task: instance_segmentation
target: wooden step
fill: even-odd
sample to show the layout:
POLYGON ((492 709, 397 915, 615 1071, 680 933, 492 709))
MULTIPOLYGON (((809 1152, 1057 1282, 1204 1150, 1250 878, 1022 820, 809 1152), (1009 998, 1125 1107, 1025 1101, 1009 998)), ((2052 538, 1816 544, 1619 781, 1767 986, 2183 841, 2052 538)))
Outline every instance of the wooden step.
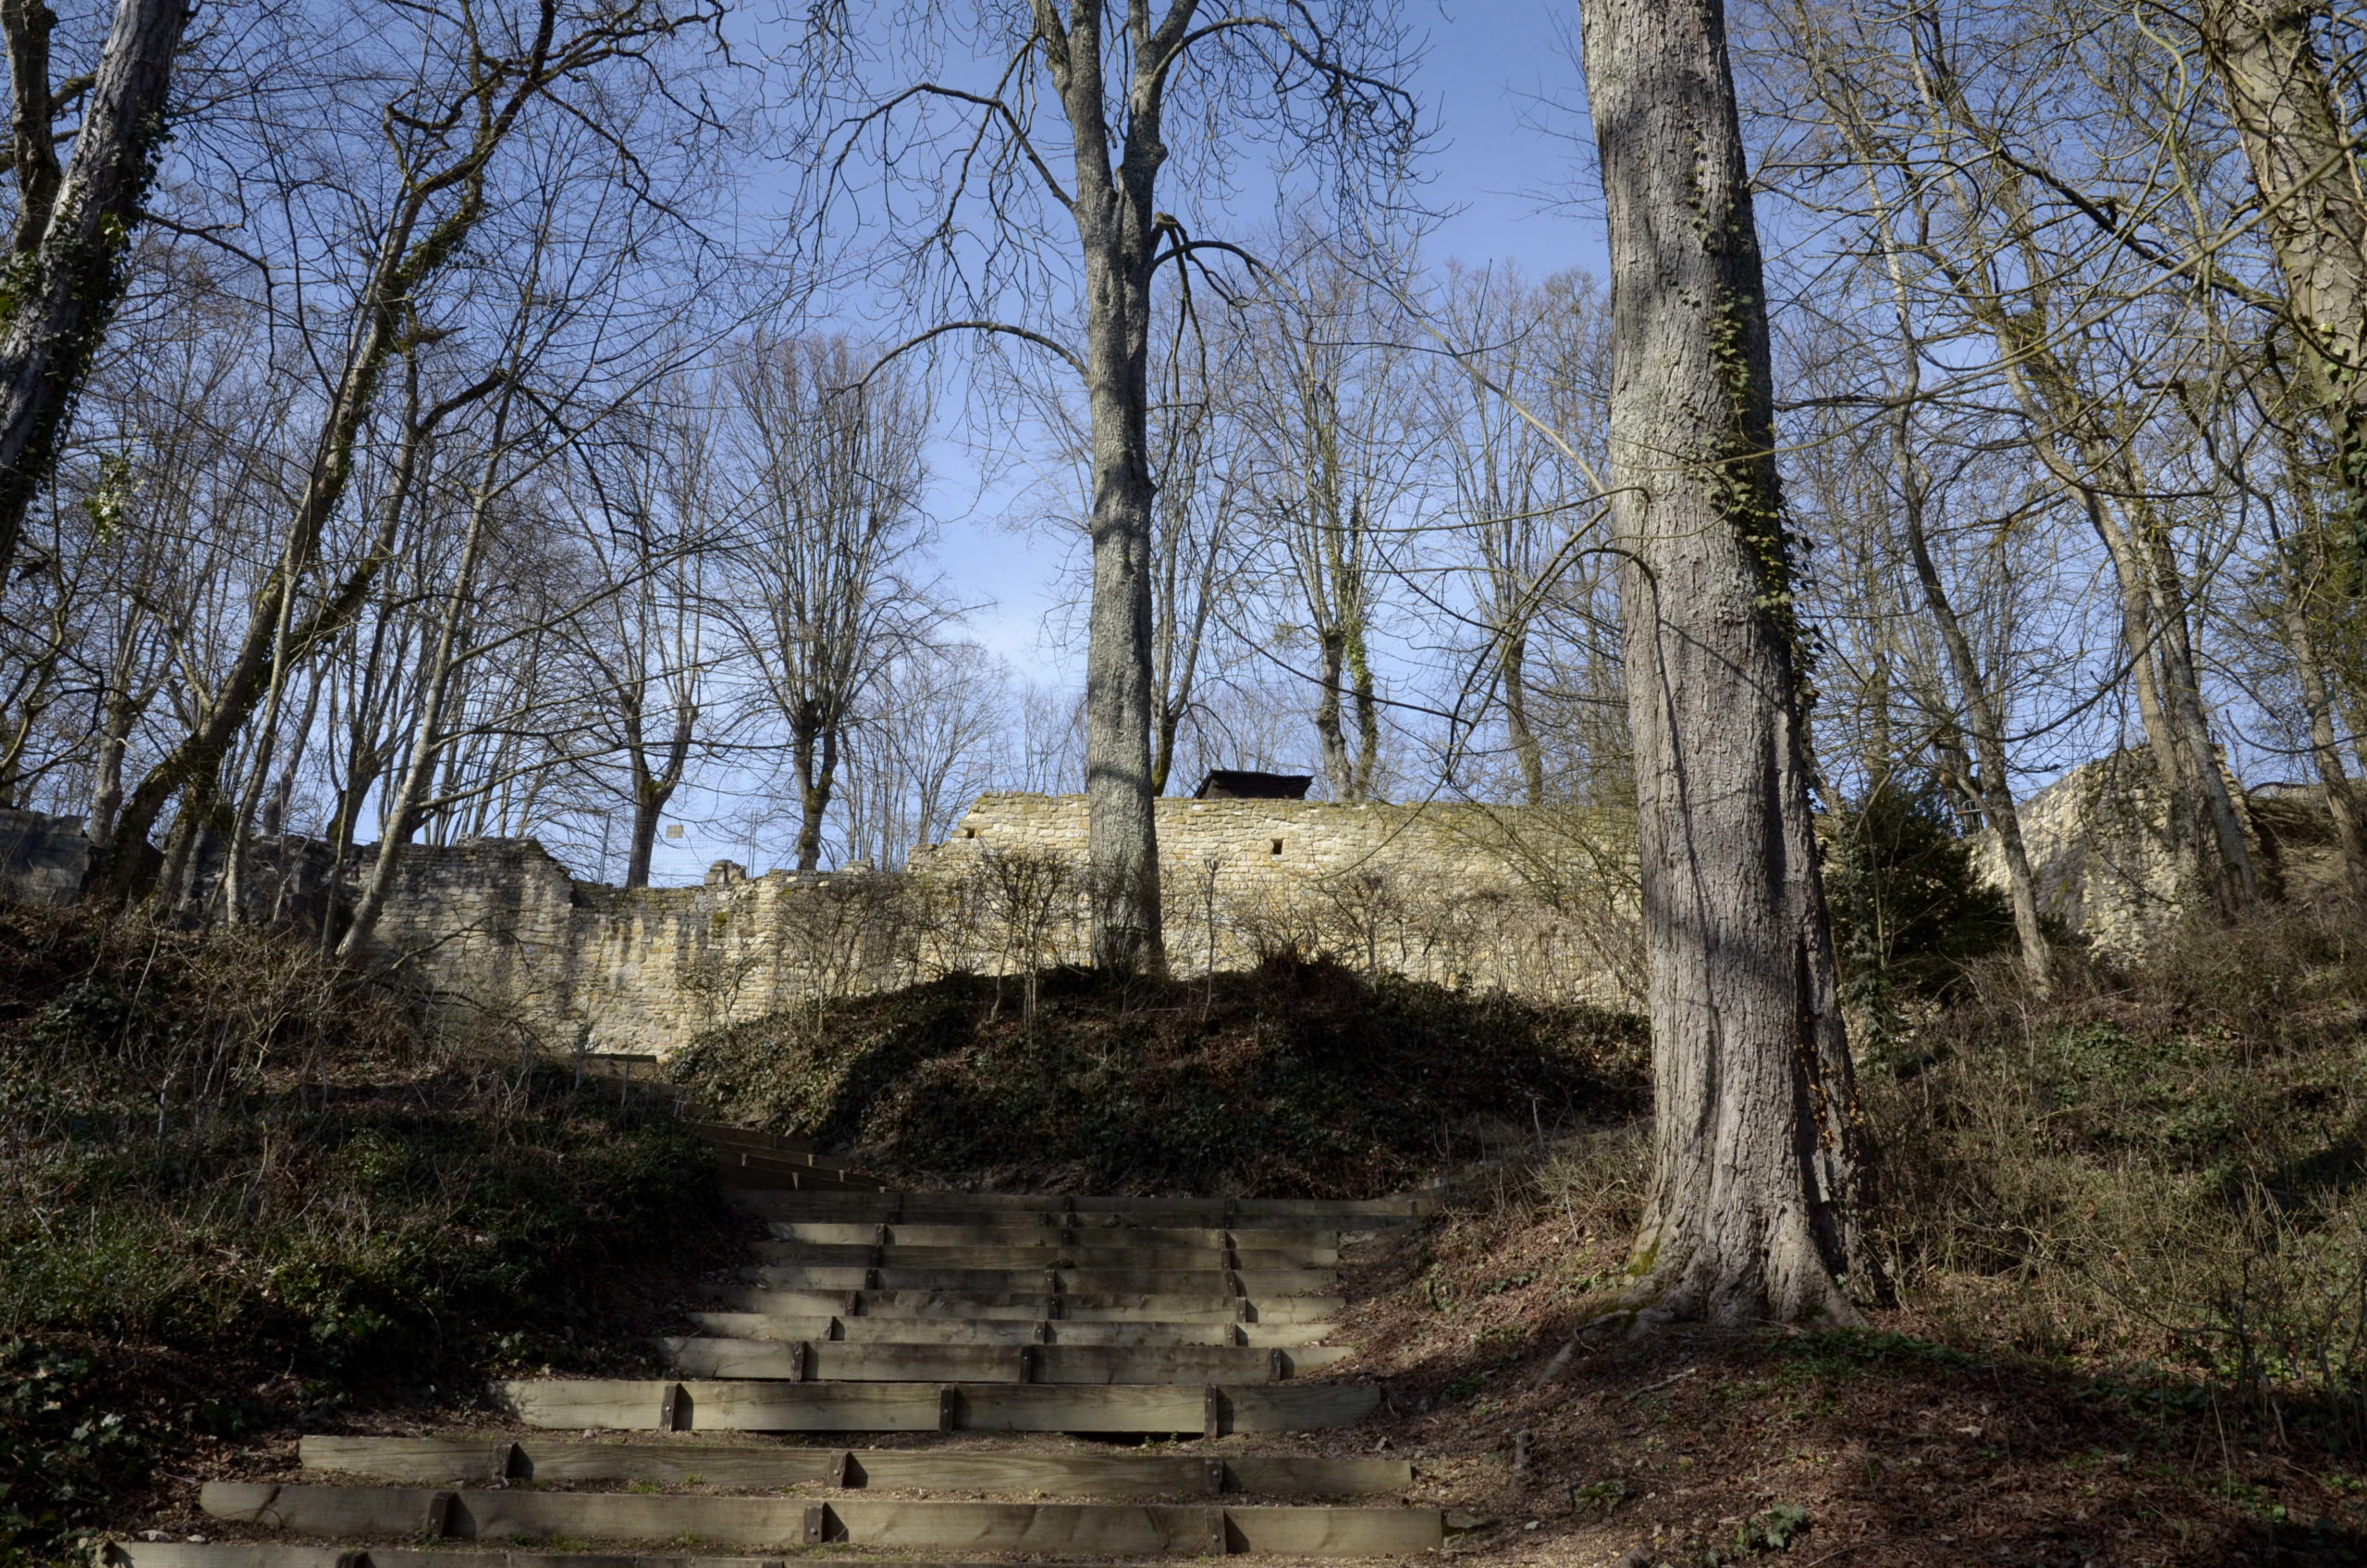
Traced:
MULTIPOLYGON (((750 1556, 537 1549, 508 1550, 455 1545, 446 1548, 323 1546, 269 1541, 149 1542, 124 1540, 107 1543, 98 1561, 107 1568, 882 1568, 878 1558, 750 1556)), ((987 1563, 929 1563, 912 1559, 897 1559, 894 1568, 989 1568, 987 1563)), ((1073 1564, 1069 1568, 1104 1568, 1100 1565, 1073 1564)))
MULTIPOLYGON (((1153 1292, 1178 1295, 1284 1297, 1313 1294, 1338 1287, 1334 1270, 1294 1269, 1259 1270, 1111 1268, 938 1268, 841 1267, 768 1263, 742 1274, 782 1289, 811 1291, 913 1291, 999 1293, 1036 1292, 1091 1296, 1153 1292)), ((760 1257, 775 1243, 759 1243, 754 1248, 760 1257)))
POLYGON ((1058 1216, 1048 1212, 1032 1220, 1015 1221, 982 1217, 968 1223, 883 1225, 858 1221, 817 1220, 775 1220, 767 1226, 775 1240, 822 1244, 933 1246, 1010 1245, 1080 1245, 1089 1248, 1144 1246, 1192 1248, 1233 1246, 1237 1252, 1336 1252, 1341 1233, 1335 1229, 1273 1227, 1246 1228, 1146 1226, 1115 1223, 1112 1216, 1058 1216))
POLYGON ((1012 1383, 814 1383, 770 1380, 656 1381, 587 1379, 525 1379, 495 1384, 496 1404, 531 1426, 561 1429, 809 1431, 1016 1431, 1201 1434, 1321 1429, 1353 1424, 1379 1404, 1379 1389, 1369 1384, 1292 1382, 1249 1386, 1040 1385, 1012 1383))
POLYGON ((1015 1215, 1102 1215, 1129 1223, 1238 1230, 1257 1225, 1368 1230, 1377 1222, 1409 1219, 1432 1212, 1435 1198, 1075 1198, 1000 1192, 863 1192, 817 1188, 808 1192, 754 1192, 744 1198, 750 1207, 774 1219, 868 1219, 876 1225, 955 1225, 981 1215, 1008 1219, 1015 1215))
POLYGON ((813 1267, 877 1267, 881 1268, 1039 1270, 1049 1268, 1099 1270, 1309 1271, 1331 1275, 1339 1264, 1337 1247, 1237 1249, 1230 1245, 1158 1246, 1124 1243, 1104 1245, 1097 1236, 1086 1243, 983 1243, 976 1244, 827 1243, 797 1240, 774 1240, 757 1243, 755 1255, 767 1263, 813 1267))
POLYGON ((787 1195, 802 1200, 843 1195, 864 1201, 887 1189, 886 1182, 856 1172, 817 1169, 792 1157, 718 1147, 715 1152, 726 1189, 766 1192, 777 1197, 787 1195))
POLYGON ((716 1294, 717 1303, 735 1310, 813 1316, 1120 1322, 1198 1322, 1322 1323, 1331 1321, 1341 1305, 1339 1297, 1325 1295, 1256 1297, 1212 1293, 1181 1295, 1159 1293, 1073 1295, 1012 1292, 895 1291, 805 1291, 773 1288, 767 1280, 770 1270, 759 1268, 741 1271, 752 1289, 725 1288, 716 1294))
MULTIPOLYGON (((857 1343, 1020 1345, 1032 1343, 1104 1346, 1234 1345, 1259 1348, 1312 1346, 1325 1340, 1331 1326, 1321 1323, 1078 1322, 1072 1320, 914 1318, 826 1316, 779 1316, 754 1311, 692 1312, 687 1317, 705 1334, 718 1338, 767 1341, 836 1341, 857 1343)), ((769 1292, 748 1292, 759 1298, 769 1292)))
POLYGON ((754 1488, 815 1485, 856 1488, 1131 1496, 1232 1492, 1263 1495, 1370 1496, 1401 1493, 1413 1486, 1413 1466, 1403 1460, 1232 1456, 1207 1459, 1187 1454, 1010 1453, 981 1450, 853 1451, 820 1448, 705 1446, 672 1440, 655 1443, 570 1442, 551 1439, 307 1437, 299 1445, 304 1468, 418 1484, 518 1479, 548 1482, 619 1481, 754 1488))
POLYGON ((1351 1354, 1341 1348, 1257 1349, 1229 1346, 1108 1347, 1036 1343, 1012 1345, 851 1342, 825 1340, 790 1341, 712 1337, 667 1337, 660 1341, 674 1369, 687 1377, 723 1379, 775 1378, 818 1382, 1009 1382, 1049 1385, 1257 1384, 1283 1381, 1337 1363, 1351 1354))
MULTIPOLYGON (((106 1543, 99 1560, 111 1568, 882 1568, 885 1562, 896 1568, 1010 1568, 995 1560, 962 1562, 901 1557, 884 1560, 877 1556, 837 1559, 799 1553, 791 1557, 632 1552, 538 1549, 517 1550, 447 1548, 319 1546, 264 1541, 189 1543, 126 1540, 106 1543)), ((1045 1560, 1032 1568, 1108 1568, 1105 1564, 1045 1560)))
POLYGON ((1432 1549, 1443 1540, 1441 1515, 1428 1508, 838 1500, 823 1502, 769 1497, 328 1487, 272 1483, 209 1482, 201 1489, 201 1507, 221 1520, 316 1536, 488 1538, 552 1537, 619 1541, 678 1540, 793 1548, 833 1543, 905 1550, 1013 1552, 1078 1552, 1127 1556, 1255 1551, 1331 1556, 1392 1555, 1432 1549))
MULTIPOLYGON (((684 1131, 711 1143, 762 1151, 812 1155, 818 1153, 818 1146, 812 1139, 685 1118, 677 1123, 684 1131)), ((851 1166, 852 1162, 840 1159, 832 1162, 851 1166)))

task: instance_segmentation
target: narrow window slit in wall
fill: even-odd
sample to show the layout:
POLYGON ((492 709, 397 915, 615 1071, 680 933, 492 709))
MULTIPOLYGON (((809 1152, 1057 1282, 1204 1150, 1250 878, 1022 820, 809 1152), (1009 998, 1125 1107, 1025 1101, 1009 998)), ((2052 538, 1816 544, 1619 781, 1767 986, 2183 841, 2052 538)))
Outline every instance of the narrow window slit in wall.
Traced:
POLYGON ((1278 856, 1282 855, 1284 840, 1279 837, 1270 840, 1269 855, 1278 856))

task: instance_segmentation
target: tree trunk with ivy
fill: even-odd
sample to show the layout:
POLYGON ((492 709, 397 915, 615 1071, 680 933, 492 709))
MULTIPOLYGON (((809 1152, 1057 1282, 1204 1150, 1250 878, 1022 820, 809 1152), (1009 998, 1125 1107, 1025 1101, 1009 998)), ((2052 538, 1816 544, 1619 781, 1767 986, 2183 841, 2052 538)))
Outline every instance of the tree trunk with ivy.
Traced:
POLYGON ((1650 1190, 1634 1258, 1630 1305, 1719 1323, 1857 1320, 1849 1292, 1877 1284, 1858 1225, 1861 1140, 1812 826, 1801 671, 1804 661, 1775 465, 1763 286, 1719 0, 1581 0, 1586 75, 1604 185, 1613 280, 1612 523, 1619 550, 1625 671, 1636 766, 1656 1104, 1650 1190))
POLYGON ((0 29, 8 47, 12 92, 11 164, 20 199, 6 275, 0 282, 0 579, 7 574, 31 499, 48 480, 66 420, 122 288, 122 263, 165 137, 165 108, 172 64, 190 14, 188 0, 120 0, 94 77, 55 87, 51 83, 49 35, 58 18, 38 0, 0 0, 0 29), (55 154, 56 120, 82 95, 88 95, 72 153, 62 171, 55 154))

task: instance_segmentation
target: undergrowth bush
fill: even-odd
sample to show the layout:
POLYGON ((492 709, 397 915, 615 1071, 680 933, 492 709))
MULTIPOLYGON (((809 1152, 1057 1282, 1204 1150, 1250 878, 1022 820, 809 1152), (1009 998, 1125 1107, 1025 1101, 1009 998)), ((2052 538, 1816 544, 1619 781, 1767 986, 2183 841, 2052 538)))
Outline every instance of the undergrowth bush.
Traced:
POLYGON ((959 976, 711 1033, 669 1059, 668 1072, 737 1120, 861 1151, 876 1168, 958 1179, 985 1176, 1128 1191, 1251 1191, 1269 1195, 1371 1195, 1407 1183, 1469 1148, 1481 1122, 1620 1119, 1634 1114, 1644 1096, 1644 1026, 1627 1015, 1462 991, 1325 964, 1272 963, 1255 970, 1170 982, 1114 983, 1063 970, 1045 974, 1031 1017, 1020 981, 959 976))
POLYGON ((122 1487, 137 1482, 153 1455, 148 1435, 118 1414, 101 1410, 92 1386, 97 1371, 92 1357, 62 1354, 22 1341, 0 1344, 0 1568, 55 1560, 59 1548, 122 1487))
POLYGON ((2084 966, 2069 954, 2054 995, 2039 998, 2005 968, 1976 968, 1963 996, 1917 1023, 1895 1070, 1868 1072, 1862 1085, 1882 1151, 1879 1225, 1907 1305, 1950 1339, 2004 1341, 2030 1354, 2205 1379, 2273 1425, 2300 1420, 2354 1452, 2367 1448, 2367 941, 2350 912, 2291 905, 2264 909, 2232 926, 2195 926, 2140 967, 2084 966))
POLYGON ((244 930, 183 930, 77 912, 0 907, 0 1344, 19 1343, 0 1364, 0 1538, 45 1538, 89 1513, 122 1442, 141 1440, 86 1365, 120 1345, 183 1354, 232 1378, 295 1373, 339 1401, 356 1390, 455 1390, 498 1365, 614 1359, 622 1345, 610 1289, 722 1224, 713 1158, 671 1122, 671 1104, 619 1103, 614 1087, 578 1086, 564 1071, 484 1058, 422 1036, 393 999, 351 987, 303 949, 244 930))

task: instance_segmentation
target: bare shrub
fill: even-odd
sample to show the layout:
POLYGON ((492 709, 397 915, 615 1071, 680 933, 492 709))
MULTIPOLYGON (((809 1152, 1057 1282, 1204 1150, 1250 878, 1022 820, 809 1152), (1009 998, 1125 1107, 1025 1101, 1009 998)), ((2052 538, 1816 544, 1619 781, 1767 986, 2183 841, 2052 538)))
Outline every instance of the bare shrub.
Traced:
POLYGON ((1362 868, 1316 880, 1308 891, 1314 904, 1319 944, 1317 956, 1359 968, 1370 977, 1389 970, 1407 972, 1408 949, 1405 937, 1410 900, 1397 875, 1381 869, 1362 868))
POLYGON ((1278 887, 1262 881, 1251 887, 1228 892, 1218 900, 1224 927, 1256 965, 1313 962, 1329 951, 1320 910, 1297 887, 1278 887))
POLYGON ((1908 1309, 1944 1338, 2005 1342, 2033 1354, 2102 1365, 2177 1369, 2222 1385, 2273 1423, 2297 1400, 2367 1439, 2367 1154, 2356 1137, 2367 1103, 2354 1067, 2354 1020, 2367 995, 2367 969, 2355 931, 2339 913, 2289 906, 2175 934, 2151 963, 2122 973, 2066 954, 2049 998, 2035 998, 2002 963, 1974 971, 1966 998, 1910 1024, 1888 1069, 1866 1074, 1866 1109, 1883 1151, 1880 1232, 1908 1309))
POLYGON ((1002 941, 1000 973, 1018 973, 1024 976, 1024 1017, 1032 1027, 1041 970, 1062 961, 1065 937, 1073 939, 1085 885, 1073 862, 1059 853, 1024 850, 994 850, 980 857, 977 875, 1002 941))
POLYGON ((893 970, 911 916, 904 876, 891 873, 851 869, 797 880, 779 900, 775 926, 782 948, 804 980, 817 1019, 827 1005, 873 986, 893 970))

